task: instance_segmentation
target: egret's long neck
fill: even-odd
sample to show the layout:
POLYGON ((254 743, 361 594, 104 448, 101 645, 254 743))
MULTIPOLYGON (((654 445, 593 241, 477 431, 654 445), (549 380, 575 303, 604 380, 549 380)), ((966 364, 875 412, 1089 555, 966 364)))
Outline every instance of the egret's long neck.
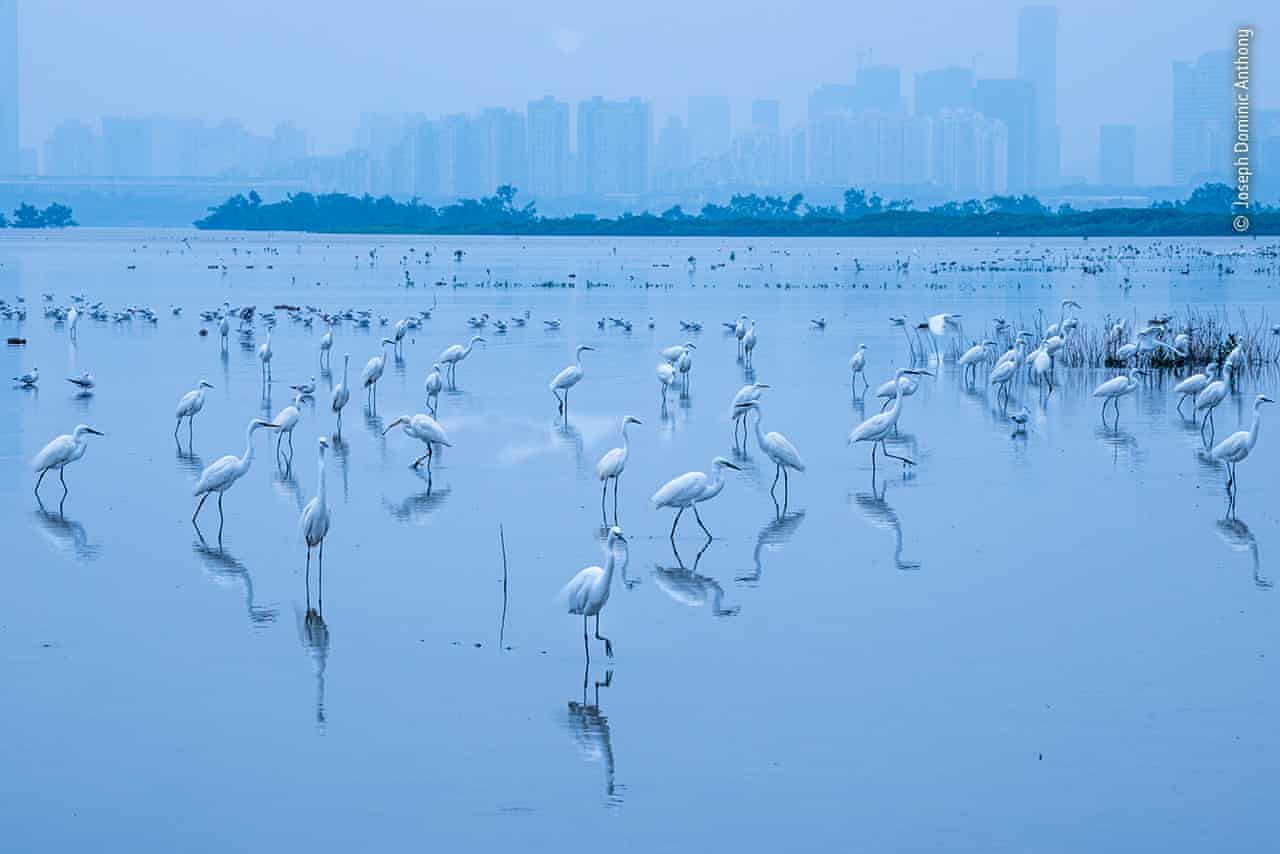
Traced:
POLYGON ((762 449, 764 446, 764 441, 761 424, 762 420, 762 414, 760 410, 756 409, 755 433, 758 444, 762 449))
POLYGON ((318 484, 317 495, 318 503, 323 507, 326 503, 326 476, 325 455, 323 447, 319 453, 318 472, 318 484))
POLYGON ((1257 441, 1261 419, 1261 407, 1259 403, 1255 403, 1253 419, 1249 436, 1248 445, 1251 451, 1257 441))
POLYGON ((606 562, 604 577, 604 586, 606 590, 609 589, 614 571, 616 562, 616 555, 615 548, 611 542, 607 547, 608 551, 608 556, 606 562))
POLYGON ((349 362, 349 358, 344 358, 344 367, 343 384, 346 385, 348 380, 349 362))
POLYGON ((255 426, 251 424, 246 431, 246 448, 245 452, 241 458, 240 464, 241 468, 247 470, 254 456, 254 450, 253 437, 255 426))
MULTIPOLYGON (((896 422, 900 411, 903 392, 902 383, 902 375, 898 375, 894 380, 895 394, 894 401, 888 413, 891 422, 896 422)), ((759 426, 757 421, 757 431, 759 426)))
POLYGON ((622 451, 624 459, 629 455, 629 446, 628 429, 630 422, 624 421, 621 429, 622 439, 622 451))

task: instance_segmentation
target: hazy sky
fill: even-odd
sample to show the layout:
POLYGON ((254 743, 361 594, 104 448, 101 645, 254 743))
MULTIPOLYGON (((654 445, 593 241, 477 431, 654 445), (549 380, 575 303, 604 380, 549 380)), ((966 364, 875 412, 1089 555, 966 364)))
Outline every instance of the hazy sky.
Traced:
MULTIPOLYGON (((641 3, 495 0, 456 2, 277 0, 220 0, 215 4, 166 0, 20 0, 23 143, 37 146, 61 118, 159 114, 240 118, 252 130, 267 133, 279 119, 293 119, 309 131, 321 153, 348 146, 360 112, 459 112, 490 105, 518 106, 547 93, 572 100, 593 95, 652 97, 658 119, 682 107, 687 94, 722 93, 735 97, 735 123, 743 118, 749 97, 781 97, 784 126, 802 119, 806 96, 818 83, 851 81, 860 62, 900 66, 908 98, 914 71, 975 63, 980 77, 1013 75, 1018 2, 864 2, 857 0, 805 3, 751 0, 645 0, 641 3)), ((1280 39, 1268 42, 1269 23, 1280 21, 1277 3, 1082 0, 1059 3, 1059 120, 1064 132, 1064 170, 1092 161, 1099 123, 1133 123, 1156 134, 1170 116, 1170 61, 1230 46, 1235 25, 1250 22, 1257 28, 1255 78, 1264 94, 1280 90, 1280 39)), ((1280 98, 1261 95, 1266 104, 1280 107, 1280 98)))

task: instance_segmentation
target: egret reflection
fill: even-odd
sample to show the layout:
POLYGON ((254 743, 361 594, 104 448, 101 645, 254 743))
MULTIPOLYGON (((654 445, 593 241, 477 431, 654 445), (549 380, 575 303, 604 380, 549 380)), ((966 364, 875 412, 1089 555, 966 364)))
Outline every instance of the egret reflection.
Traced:
POLYGON ((251 625, 261 628, 276 621, 277 609, 260 606, 256 602, 252 577, 246 566, 220 545, 214 547, 209 545, 199 533, 197 528, 197 539, 193 546, 193 551, 200 559, 210 578, 220 585, 240 586, 244 597, 246 610, 251 625))
POLYGON ((901 522, 897 513, 885 499, 888 487, 888 480, 884 482, 878 492, 873 478, 871 493, 857 493, 853 497, 854 506, 868 523, 877 529, 890 531, 894 536, 894 562, 897 569, 903 571, 919 570, 922 566, 919 562, 903 559, 904 540, 901 522))
POLYGON ((65 499, 65 495, 57 513, 47 510, 42 501, 37 501, 39 508, 34 514, 40 523, 42 531, 58 551, 71 554, 76 561, 87 562, 95 560, 101 552, 101 546, 89 542, 86 530, 80 522, 66 518, 62 510, 65 499))
POLYGON ((1254 535, 1247 524, 1237 518, 1232 517, 1216 520, 1216 529, 1220 537, 1233 551, 1249 553, 1251 557, 1253 581, 1260 590, 1272 589, 1273 583, 1262 575, 1258 544, 1254 535))
POLYGON ((614 808, 622 805, 625 786, 616 783, 616 768, 609 719, 600 711, 599 694, 600 688, 610 688, 613 675, 613 670, 607 671, 604 682, 594 682, 594 703, 588 703, 589 666, 584 672, 582 701, 572 700, 568 701, 568 713, 565 725, 585 761, 603 764, 605 772, 605 805, 614 808))
POLYGON ((754 571, 736 577, 735 581, 752 585, 758 584, 763 575, 763 555, 766 551, 772 553, 780 550, 783 545, 792 539, 806 515, 806 511, 794 511, 784 514, 775 502, 775 507, 778 511, 774 518, 759 531, 753 553, 754 571))
POLYGON ((696 555, 692 569, 686 568, 677 550, 673 549, 677 565, 667 567, 655 565, 653 576, 656 586, 677 603, 693 608, 709 607, 715 617, 735 616, 741 611, 741 606, 724 607, 724 591, 721 585, 714 579, 697 572, 698 565, 713 541, 708 539, 696 555))

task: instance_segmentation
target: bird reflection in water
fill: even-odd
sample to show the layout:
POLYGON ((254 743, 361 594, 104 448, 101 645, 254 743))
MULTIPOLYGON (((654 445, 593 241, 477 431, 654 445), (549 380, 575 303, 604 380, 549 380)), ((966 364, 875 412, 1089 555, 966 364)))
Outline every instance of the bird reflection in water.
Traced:
POLYGON ((296 506, 297 512, 301 513, 305 504, 303 495, 300 486, 292 470, 291 463, 282 470, 278 465, 273 475, 272 482, 273 488, 277 495, 287 500, 291 499, 296 506))
POLYGON ((1113 463, 1118 464, 1122 450, 1134 462, 1140 457, 1139 444, 1136 437, 1131 433, 1115 425, 1096 427, 1094 433, 1104 446, 1110 447, 1113 451, 1113 463))
POLYGON ((574 456, 576 469, 582 472, 586 471, 583 457, 584 445, 582 432, 569 421, 567 413, 563 421, 558 419, 552 426, 552 435, 554 443, 572 451, 574 456))
POLYGON ((349 479, 350 445, 340 437, 334 436, 329 438, 330 446, 330 451, 337 465, 342 481, 344 503, 349 503, 349 479))
POLYGON ((451 487, 434 488, 431 468, 412 469, 415 475, 427 485, 425 491, 411 495, 396 503, 383 499, 384 506, 398 522, 417 522, 438 510, 448 498, 451 492, 451 487))
POLYGON ((760 530, 753 553, 754 571, 736 577, 735 581, 751 585, 758 584, 763 574, 763 564, 762 555, 766 550, 770 552, 779 551, 781 547, 792 538, 805 516, 805 511, 795 511, 783 514, 775 501, 776 516, 760 530))
POLYGON ((189 448, 184 449, 180 443, 176 447, 176 453, 175 457, 179 469, 198 476, 202 473, 204 466, 202 457, 189 448))
POLYGON ((211 547, 199 533, 197 528, 197 539, 193 546, 193 550, 201 559, 208 574, 219 584, 239 584, 243 590, 247 614, 252 625, 262 627, 275 622, 278 613, 275 609, 263 607, 256 604, 252 579, 248 569, 221 546, 211 547))
POLYGON ((610 688, 613 675, 613 670, 607 671, 604 682, 594 682, 595 695, 593 704, 587 703, 589 675, 589 666, 584 672, 582 701, 570 700, 568 704, 568 714, 565 726, 574 740, 584 760, 591 762, 602 762, 605 770, 605 803, 608 808, 619 808, 623 802, 624 785, 616 783, 616 770, 609 719, 601 712, 599 704, 599 691, 601 687, 610 688))
POLYGON ((1261 575, 1259 550, 1256 539, 1247 525, 1237 518, 1231 517, 1217 520, 1216 527, 1219 535, 1232 551, 1251 553, 1253 578, 1255 584, 1259 589, 1266 590, 1271 589, 1273 585, 1270 580, 1261 575))
POLYGON ((656 564, 653 573, 656 585, 674 601, 692 608, 698 608, 709 605, 714 617, 724 617, 738 615, 741 606, 723 607, 724 590, 718 582, 697 572, 698 564, 713 541, 707 540, 697 554, 692 569, 686 568, 677 549, 672 548, 678 565, 667 568, 656 564))
POLYGON ((37 494, 38 510, 34 512, 46 535, 59 551, 68 552, 78 561, 87 562, 95 560, 99 555, 102 547, 90 543, 86 532, 82 524, 74 520, 67 519, 62 511, 66 496, 65 493, 56 513, 47 509, 37 494))
POLYGON ((919 562, 903 560, 903 534, 900 520, 896 512, 885 499, 888 486, 887 479, 877 493, 874 477, 871 492, 854 494, 853 499, 854 506, 872 526, 882 530, 887 530, 893 533, 895 539, 894 562, 898 570, 905 571, 919 570, 922 566, 919 562))
POLYGON ((312 607, 309 564, 305 583, 306 605, 305 611, 298 619, 299 639, 312 661, 316 681, 315 690, 315 722, 322 732, 327 724, 325 705, 325 674, 330 644, 330 632, 323 616, 323 572, 322 565, 318 573, 318 585, 316 607, 312 607))

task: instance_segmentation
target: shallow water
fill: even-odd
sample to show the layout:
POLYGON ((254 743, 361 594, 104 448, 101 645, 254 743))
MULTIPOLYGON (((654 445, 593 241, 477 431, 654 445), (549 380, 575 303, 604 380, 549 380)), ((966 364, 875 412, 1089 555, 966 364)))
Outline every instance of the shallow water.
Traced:
MULTIPOLYGON (((39 364, 38 391, 5 388, 0 414, 0 531, 7 550, 0 614, 0 827, 13 851, 127 846, 132 850, 395 850, 416 845, 533 850, 602 844, 634 850, 1260 850, 1280 831, 1270 792, 1280 761, 1277 471, 1280 449, 1267 429, 1241 470, 1235 518, 1228 518, 1223 470, 1205 460, 1197 427, 1179 419, 1165 376, 1121 402, 1118 428, 1103 427, 1091 389, 1109 373, 1060 369, 1052 396, 1019 390, 1032 415, 1026 437, 1014 437, 997 404, 947 362, 905 402, 896 450, 919 462, 909 473, 844 442, 850 428, 879 407, 851 396, 846 360, 865 342, 873 387, 906 362, 906 344, 886 316, 961 312, 974 330, 993 315, 1027 318, 1071 295, 1089 320, 1206 305, 1280 310, 1280 279, 1270 262, 1248 257, 1224 275, 1213 258, 1118 261, 1098 275, 1038 271, 1028 257, 1068 258, 1118 242, 571 240, 315 237, 81 230, 55 235, 0 234, 0 299, 25 295, 31 316, 0 325, 30 342, 3 350, 5 378, 39 364), (375 416, 355 391, 327 477, 334 520, 320 580, 296 534, 298 510, 316 490, 316 437, 334 429, 316 350, 322 330, 283 320, 272 335, 274 380, 264 401, 255 337, 220 357, 217 332, 201 339, 198 310, 223 303, 371 308, 392 318, 437 305, 380 382, 375 416), (769 493, 774 470, 752 440, 723 493, 700 510, 714 542, 684 518, 672 553, 670 512, 649 509, 647 497, 669 478, 734 452, 728 404, 745 375, 720 324, 742 310, 758 319, 755 378, 765 383, 764 429, 784 432, 806 458, 781 515, 769 493), (592 639, 587 667, 579 622, 555 602, 558 589, 580 568, 603 560, 598 457, 615 444, 622 415, 639 416, 618 503, 628 557, 601 622, 617 658, 592 639), (259 433, 251 472, 226 495, 222 544, 212 503, 193 531, 191 486, 204 464, 243 449, 246 421, 289 404, 288 385, 318 375, 319 403, 304 408, 287 474, 273 460, 273 438, 259 433), (530 324, 477 346, 439 407, 452 442, 424 473, 408 468, 422 447, 398 431, 380 435, 395 415, 423 411, 422 379, 441 348, 470 337, 466 316, 528 311, 530 324), (43 291, 158 309, 158 324, 80 322, 77 341, 41 315, 43 291), (52 437, 81 421, 106 432, 66 474, 70 496, 48 477, 38 506, 26 462, 52 437), (697 341, 689 393, 659 405, 657 350, 685 340, 697 341), (546 386, 580 342, 593 345, 564 423, 546 386), (189 448, 172 437, 175 402, 203 376, 213 384, 189 448), (90 370, 96 393, 80 398, 62 378, 90 370), (999 268, 930 272, 935 261, 954 258, 999 268), (595 326, 606 314, 632 319, 632 332, 595 326), (701 319, 702 333, 681 333, 678 319, 701 319)), ((1249 376, 1216 414, 1219 437, 1249 418, 1254 395, 1280 385, 1268 371, 1249 376)), ((385 330, 336 329, 334 369, 350 351, 353 382, 385 330)), ((1253 243, 1202 241, 1215 252, 1253 243)))

